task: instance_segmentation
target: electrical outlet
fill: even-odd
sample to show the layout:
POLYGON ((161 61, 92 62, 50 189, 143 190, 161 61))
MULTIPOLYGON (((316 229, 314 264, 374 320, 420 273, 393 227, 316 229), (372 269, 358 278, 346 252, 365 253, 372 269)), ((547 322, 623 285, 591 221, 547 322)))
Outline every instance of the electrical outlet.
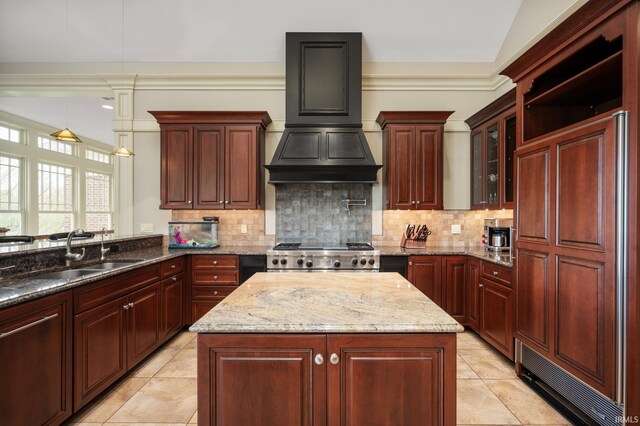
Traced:
POLYGON ((154 232, 153 229, 153 224, 151 223, 141 223, 140 226, 140 232, 144 234, 150 234, 154 232))
POLYGON ((248 231, 247 225, 245 224, 241 224, 240 230, 241 234, 246 234, 248 231))
POLYGON ((451 227, 451 233, 454 234, 460 234, 461 232, 461 225, 459 224, 452 224, 451 227))

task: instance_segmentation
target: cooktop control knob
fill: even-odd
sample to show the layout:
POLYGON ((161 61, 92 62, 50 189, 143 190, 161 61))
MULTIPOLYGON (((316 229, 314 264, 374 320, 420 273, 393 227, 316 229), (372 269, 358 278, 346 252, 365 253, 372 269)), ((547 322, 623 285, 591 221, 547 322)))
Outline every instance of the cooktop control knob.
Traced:
POLYGON ((278 263, 278 259, 274 259, 276 258, 272 259, 272 263, 273 265, 277 265, 278 263))
POLYGON ((297 264, 301 266, 301 264, 302 266, 304 262, 302 258, 298 258, 297 260, 297 264))
POLYGON ((375 261, 374 258, 370 258, 368 261, 369 265, 374 265, 375 261))
POLYGON ((313 262, 311 260, 307 260, 306 265, 307 268, 311 268, 313 266, 313 262))
POLYGON ((333 265, 335 266, 333 267, 339 268, 341 266, 341 262, 339 260, 335 260, 333 265))
POLYGON ((358 264, 358 262, 357 258, 352 258, 351 262, 354 266, 358 264))
POLYGON ((280 260, 280 264, 282 265, 286 265, 287 264, 287 260, 283 258, 283 259, 280 260))
POLYGON ((367 262, 365 258, 361 258, 363 259, 360 259, 360 264, 364 266, 366 263, 367 262))

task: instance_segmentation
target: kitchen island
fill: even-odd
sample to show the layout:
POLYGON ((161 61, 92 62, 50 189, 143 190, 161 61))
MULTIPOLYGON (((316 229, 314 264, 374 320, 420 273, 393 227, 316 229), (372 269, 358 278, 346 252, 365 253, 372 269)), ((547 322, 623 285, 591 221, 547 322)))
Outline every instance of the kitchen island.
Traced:
POLYGON ((189 329, 198 333, 198 421, 200 425, 234 425, 245 424, 280 425, 455 425, 456 405, 456 333, 464 330, 461 325, 397 273, 337 273, 313 274, 303 273, 257 273, 189 329))

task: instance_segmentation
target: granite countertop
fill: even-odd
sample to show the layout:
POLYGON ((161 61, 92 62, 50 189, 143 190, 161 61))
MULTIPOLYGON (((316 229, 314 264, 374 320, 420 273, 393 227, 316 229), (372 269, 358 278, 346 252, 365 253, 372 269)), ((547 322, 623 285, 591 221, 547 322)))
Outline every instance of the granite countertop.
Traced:
POLYGON ((423 333, 453 333, 463 331, 463 327, 443 310, 397 273, 337 273, 315 274, 293 272, 289 273, 257 273, 228 296, 214 308, 190 327, 190 331, 202 333, 423 333))
POLYGON ((376 249, 380 250, 381 255, 386 256, 432 255, 467 255, 508 267, 512 267, 512 260, 511 253, 507 251, 503 252, 497 252, 485 251, 483 247, 479 246, 427 246, 423 248, 404 248, 397 246, 376 246, 376 249))

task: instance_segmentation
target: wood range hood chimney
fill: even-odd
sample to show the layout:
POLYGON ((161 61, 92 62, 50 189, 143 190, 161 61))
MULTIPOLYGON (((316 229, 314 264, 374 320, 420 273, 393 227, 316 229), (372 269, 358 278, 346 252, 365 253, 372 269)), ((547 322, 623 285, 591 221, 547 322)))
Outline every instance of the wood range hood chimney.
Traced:
POLYGON ((270 164, 265 166, 270 173, 269 183, 275 184, 290 183, 376 183, 378 170, 383 166, 376 165, 362 129, 361 116, 362 76, 362 33, 286 33, 286 117, 285 130, 270 164))

